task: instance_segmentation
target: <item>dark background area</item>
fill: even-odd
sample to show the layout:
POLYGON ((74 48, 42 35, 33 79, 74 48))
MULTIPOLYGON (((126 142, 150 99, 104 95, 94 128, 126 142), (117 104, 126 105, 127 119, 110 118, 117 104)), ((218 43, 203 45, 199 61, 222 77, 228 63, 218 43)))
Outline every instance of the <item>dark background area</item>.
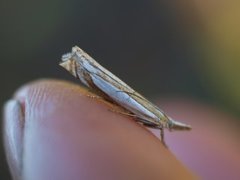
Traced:
MULTIPOLYGON (((25 83, 40 78, 55 78, 75 81, 70 75, 58 66, 62 54, 71 51, 72 46, 77 45, 86 51, 101 64, 134 88, 151 99, 157 96, 166 97, 187 97, 216 106, 223 110, 239 115, 238 107, 233 103, 225 102, 221 93, 217 94, 215 90, 220 87, 211 84, 209 80, 212 70, 208 71, 207 65, 200 66, 208 63, 202 43, 208 44, 202 41, 206 28, 204 24, 204 20, 195 4, 189 0, 176 1, 148 0, 120 0, 89 1, 83 0, 53 1, 34 1, 27 0, 23 1, 0 1, 0 19, 1 24, 0 33, 1 37, 0 44, 0 79, 1 85, 0 102, 1 106, 10 98, 16 89, 25 83)), ((0 157, 0 179, 10 179, 1 140, 0 157)))

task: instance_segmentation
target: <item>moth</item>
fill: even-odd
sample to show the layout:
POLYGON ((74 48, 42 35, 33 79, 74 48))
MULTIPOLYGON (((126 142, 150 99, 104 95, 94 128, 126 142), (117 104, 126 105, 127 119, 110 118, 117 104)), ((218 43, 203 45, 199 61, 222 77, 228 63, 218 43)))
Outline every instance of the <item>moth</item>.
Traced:
POLYGON ((120 106, 127 111, 129 115, 134 117, 137 121, 148 127, 155 128, 160 130, 160 135, 162 143, 166 146, 164 139, 164 130, 165 128, 171 131, 174 130, 190 130, 191 126, 185 124, 174 120, 168 116, 160 109, 121 80, 109 71, 103 67, 79 47, 76 46, 72 48, 72 52, 63 55, 60 65, 68 71, 75 77, 79 79, 82 83, 95 92, 101 97, 110 102, 116 104, 120 106))

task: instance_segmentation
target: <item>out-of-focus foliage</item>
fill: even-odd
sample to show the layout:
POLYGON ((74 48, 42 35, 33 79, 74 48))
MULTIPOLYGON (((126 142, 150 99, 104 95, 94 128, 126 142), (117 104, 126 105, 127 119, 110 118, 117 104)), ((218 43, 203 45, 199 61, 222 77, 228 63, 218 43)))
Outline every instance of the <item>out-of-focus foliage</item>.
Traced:
POLYGON ((211 94, 222 101, 227 105, 232 107, 239 115, 240 113, 240 45, 240 1, 234 0, 229 0, 215 1, 212 0, 208 1, 198 1, 197 8, 198 6, 200 17, 201 17, 205 33, 201 42, 206 54, 205 58, 198 62, 200 67, 205 69, 199 72, 204 78, 204 80, 208 86, 208 90, 213 93, 211 94))

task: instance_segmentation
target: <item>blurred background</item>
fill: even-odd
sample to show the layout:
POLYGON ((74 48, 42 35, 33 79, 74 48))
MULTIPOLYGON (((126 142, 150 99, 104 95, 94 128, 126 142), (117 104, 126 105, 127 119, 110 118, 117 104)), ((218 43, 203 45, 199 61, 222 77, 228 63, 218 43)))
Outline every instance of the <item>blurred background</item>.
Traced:
MULTIPOLYGON (((0 77, 1 87, 0 99, 1 107, 9 99, 17 88, 27 82, 41 78, 55 78, 75 81, 67 72, 58 66, 62 54, 71 51, 71 46, 78 45, 92 56, 101 64, 134 88, 151 99, 158 96, 165 97, 186 97, 214 106, 224 112, 230 113, 234 116, 240 117, 240 23, 240 0, 183 0, 179 1, 155 0, 105 0, 101 1, 93 0, 75 0, 61 1, 53 0, 49 1, 45 0, 37 1, 32 0, 16 1, 8 1, 0 0, 0 7, 1 31, 0 48, 1 57, 0 64, 0 77)), ((8 169, 6 164, 2 142, 2 130, 1 132, 0 165, 0 179, 10 179, 8 169)))

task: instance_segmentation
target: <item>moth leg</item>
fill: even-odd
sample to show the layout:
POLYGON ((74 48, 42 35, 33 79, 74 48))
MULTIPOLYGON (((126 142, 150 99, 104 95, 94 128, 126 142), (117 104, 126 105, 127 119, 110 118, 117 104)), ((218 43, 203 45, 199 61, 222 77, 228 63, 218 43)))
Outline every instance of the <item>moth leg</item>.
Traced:
POLYGON ((108 110, 110 110, 110 111, 124 115, 136 118, 136 115, 133 114, 129 112, 127 112, 123 110, 113 108, 108 110))
POLYGON ((167 144, 165 143, 164 134, 164 128, 161 126, 147 122, 146 120, 139 118, 137 118, 138 122, 139 122, 145 126, 156 129, 159 129, 160 131, 160 139, 163 145, 167 148, 168 148, 167 144))
POLYGON ((167 144, 165 143, 164 134, 164 129, 162 127, 158 129, 160 129, 160 138, 163 145, 167 148, 168 148, 167 144))

